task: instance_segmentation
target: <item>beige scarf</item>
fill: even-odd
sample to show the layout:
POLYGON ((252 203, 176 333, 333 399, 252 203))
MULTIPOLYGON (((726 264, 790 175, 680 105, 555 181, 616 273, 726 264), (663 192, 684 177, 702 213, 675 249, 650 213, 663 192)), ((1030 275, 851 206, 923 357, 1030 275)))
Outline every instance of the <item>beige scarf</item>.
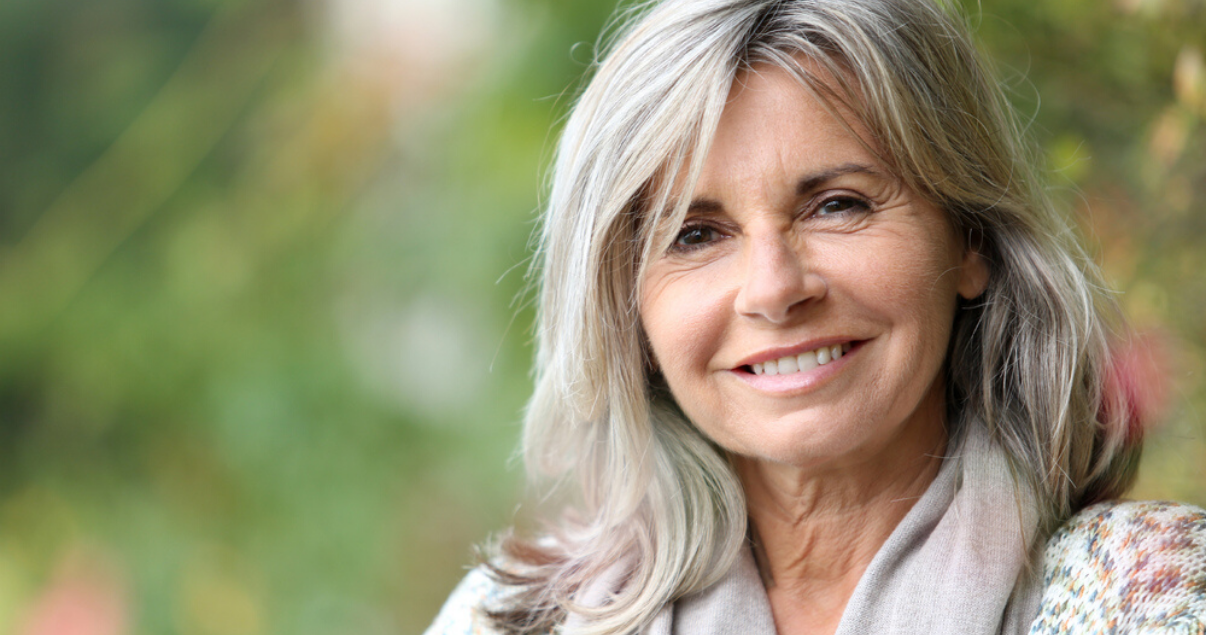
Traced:
MULTIPOLYGON (((935 480, 886 541, 865 572, 848 603, 836 635, 875 633, 906 635, 989 635, 1026 633, 1037 612, 1042 589, 1026 567, 1037 527, 1036 504, 1016 486, 1005 454, 978 425, 971 425, 958 452, 945 459, 935 480)), ((774 635, 775 629, 767 594, 748 548, 727 575, 709 589, 683 598, 663 608, 641 632, 645 635, 774 635)), ((584 604, 608 596, 609 583, 602 580, 584 593, 584 604)))

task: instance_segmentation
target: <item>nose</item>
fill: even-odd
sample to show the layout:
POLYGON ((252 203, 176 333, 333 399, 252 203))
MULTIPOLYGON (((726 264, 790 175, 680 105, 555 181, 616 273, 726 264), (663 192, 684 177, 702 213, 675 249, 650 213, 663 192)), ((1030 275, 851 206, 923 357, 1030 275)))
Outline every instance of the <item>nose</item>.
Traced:
POLYGON ((789 236, 777 232, 771 235, 749 238, 746 247, 742 285, 735 299, 735 309, 740 315, 776 324, 782 324, 791 320, 803 306, 824 296, 828 287, 821 275, 808 266, 806 254, 792 244, 789 236))

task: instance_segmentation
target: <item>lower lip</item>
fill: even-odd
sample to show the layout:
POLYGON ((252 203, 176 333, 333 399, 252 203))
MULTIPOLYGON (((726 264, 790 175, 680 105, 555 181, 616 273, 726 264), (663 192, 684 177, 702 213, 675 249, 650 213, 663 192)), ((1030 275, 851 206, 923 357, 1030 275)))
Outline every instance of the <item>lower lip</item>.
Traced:
POLYGON ((864 342, 857 342, 852 345, 850 350, 844 353, 842 357, 808 371, 782 375, 756 375, 743 368, 730 371, 737 378, 759 391, 782 396, 789 396, 806 393, 816 389, 841 371, 851 357, 857 354, 864 342))

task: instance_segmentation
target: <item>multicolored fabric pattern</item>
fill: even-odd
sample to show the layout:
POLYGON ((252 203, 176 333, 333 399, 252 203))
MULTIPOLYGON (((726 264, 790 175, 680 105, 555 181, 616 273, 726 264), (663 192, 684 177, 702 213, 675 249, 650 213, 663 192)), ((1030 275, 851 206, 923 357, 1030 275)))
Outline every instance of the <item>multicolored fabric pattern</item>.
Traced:
POLYGON ((1030 631, 1031 635, 1063 633, 1086 634, 1206 634, 1206 510, 1171 502, 1111 502, 1090 506, 1073 517, 1048 541, 1044 561, 1044 592, 1040 612, 1030 631))
MULTIPOLYGON (((1107 502, 1086 508, 1069 520, 1048 542, 1044 557, 1044 592, 1039 613, 1030 630, 1030 635, 1123 635, 1141 633, 1148 635, 1206 635, 1206 510, 1175 502, 1107 502)), ((453 593, 426 635, 492 635, 497 633, 480 614, 478 608, 498 601, 505 593, 480 567, 471 571, 453 593)))
POLYGON ((489 621, 482 614, 480 608, 495 605, 502 597, 502 587, 488 576, 484 567, 479 566, 471 570, 454 590, 432 625, 425 631, 425 635, 500 635, 499 631, 493 628, 489 621))

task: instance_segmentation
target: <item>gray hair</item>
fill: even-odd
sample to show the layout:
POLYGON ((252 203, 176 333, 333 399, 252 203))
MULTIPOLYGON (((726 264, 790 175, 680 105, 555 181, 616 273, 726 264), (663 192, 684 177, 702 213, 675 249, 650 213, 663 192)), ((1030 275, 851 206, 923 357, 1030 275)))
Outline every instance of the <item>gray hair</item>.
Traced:
POLYGON ((586 617, 580 634, 635 631, 668 602, 711 585, 731 566, 746 536, 744 493, 723 452, 686 420, 650 364, 640 322, 637 290, 647 261, 666 246, 659 224, 680 221, 699 172, 735 77, 757 65, 774 65, 790 72, 829 108, 851 113, 869 133, 868 145, 903 184, 947 212, 954 225, 990 264, 986 293, 960 308, 948 356, 948 422, 953 436, 965 425, 984 425, 1011 456, 1020 484, 1034 491, 1043 527, 1049 530, 1087 503, 1120 495, 1133 481, 1140 442, 1126 430, 1124 396, 1103 390, 1109 371, 1109 326, 1116 313, 1093 264, 1047 194, 1021 125, 970 40, 966 25, 946 8, 921 0, 671 0, 634 6, 569 117, 559 143, 534 272, 539 275, 536 385, 526 413, 523 452, 532 479, 568 485, 578 500, 544 540, 507 539, 494 573, 520 590, 493 618, 510 632, 548 632, 570 611, 586 617), (588 581, 615 566, 626 567, 624 588, 604 607, 577 606, 573 595, 588 581), (808 60, 825 75, 809 74, 808 60))

